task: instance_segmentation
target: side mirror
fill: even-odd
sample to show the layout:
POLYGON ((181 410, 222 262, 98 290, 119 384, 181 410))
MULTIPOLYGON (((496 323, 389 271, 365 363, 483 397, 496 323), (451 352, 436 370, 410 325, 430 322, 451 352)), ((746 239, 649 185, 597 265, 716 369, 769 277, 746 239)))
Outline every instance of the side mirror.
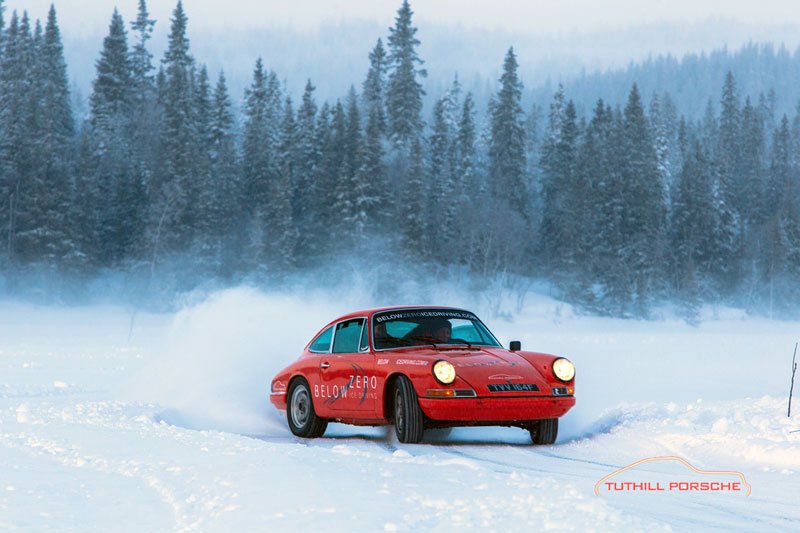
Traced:
POLYGON ((509 345, 509 350, 512 351, 520 351, 521 349, 521 341, 511 341, 509 345))

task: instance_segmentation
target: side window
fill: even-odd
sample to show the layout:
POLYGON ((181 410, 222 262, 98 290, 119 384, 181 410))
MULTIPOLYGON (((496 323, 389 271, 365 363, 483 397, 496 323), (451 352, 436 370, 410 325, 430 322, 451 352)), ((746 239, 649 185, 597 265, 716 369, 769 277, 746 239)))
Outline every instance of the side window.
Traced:
POLYGON ((330 326, 318 335, 316 339, 312 343, 309 348, 309 351, 319 353, 326 353, 330 352, 332 333, 333 335, 333 326, 330 326))
POLYGON ((364 319, 360 318, 342 322, 336 325, 336 329, 333 346, 333 353, 353 353, 358 352, 359 341, 360 341, 364 319))

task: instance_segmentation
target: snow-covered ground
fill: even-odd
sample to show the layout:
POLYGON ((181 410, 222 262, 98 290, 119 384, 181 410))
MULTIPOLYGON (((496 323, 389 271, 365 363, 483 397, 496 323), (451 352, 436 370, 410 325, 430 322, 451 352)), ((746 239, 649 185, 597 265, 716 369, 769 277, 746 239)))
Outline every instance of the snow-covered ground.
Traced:
MULTIPOLYGON (((423 445, 398 444, 389 428, 361 428, 332 424, 324 438, 305 442, 290 435, 283 417, 267 403, 267 385, 274 372, 289 363, 319 327, 339 313, 366 306, 355 296, 336 299, 319 292, 290 297, 237 289, 215 294, 205 302, 173 315, 134 313, 117 307, 53 308, 0 301, 0 529, 69 529, 113 531, 222 530, 519 530, 535 528, 591 530, 796 530, 800 528, 800 398, 791 419, 786 416, 791 351, 800 335, 800 323, 770 321, 723 310, 696 329, 672 320, 647 322, 581 317, 546 297, 529 298, 524 310, 513 318, 493 319, 477 304, 452 298, 438 303, 467 306, 478 312, 503 342, 519 338, 525 348, 569 356, 577 365, 577 407, 562 420, 560 438, 555 446, 531 447, 526 432, 507 428, 455 429, 448 437, 431 431, 423 445), (676 455, 701 471, 740 471, 753 492, 729 492, 595 490, 597 481, 640 459, 676 455)), ((615 481, 739 481, 733 474, 699 474, 674 459, 644 464, 617 475, 615 481)))

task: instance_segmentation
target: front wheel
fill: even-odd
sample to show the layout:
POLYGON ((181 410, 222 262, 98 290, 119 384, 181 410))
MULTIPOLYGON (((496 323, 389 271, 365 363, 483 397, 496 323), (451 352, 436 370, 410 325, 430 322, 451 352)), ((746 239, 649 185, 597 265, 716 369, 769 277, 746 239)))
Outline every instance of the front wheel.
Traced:
POLYGON ((423 414, 417 400, 417 396, 411 383, 408 378, 404 376, 400 376, 396 383, 394 395, 394 417, 395 429, 398 440, 403 443, 419 443, 422 439, 424 430, 423 419, 423 414))
POLYGON ((318 416, 315 412, 308 384, 306 380, 302 378, 298 378, 293 381, 288 392, 287 417, 288 424, 290 429, 294 435, 304 438, 314 438, 321 437, 324 433, 327 427, 328 421, 318 416))
POLYGON ((556 442, 558 430, 558 418, 547 419, 536 421, 529 429, 533 444, 540 445, 550 445, 556 442))

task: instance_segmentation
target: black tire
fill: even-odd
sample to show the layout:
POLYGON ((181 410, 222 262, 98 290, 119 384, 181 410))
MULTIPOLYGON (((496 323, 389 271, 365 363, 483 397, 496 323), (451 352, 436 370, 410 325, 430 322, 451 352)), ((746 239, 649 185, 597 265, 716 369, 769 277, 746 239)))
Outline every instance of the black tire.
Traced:
POLYGON ((558 418, 553 419, 546 419, 535 422, 530 428, 531 439, 534 445, 550 445, 555 443, 558 432, 558 418))
POLYGON ((292 381, 287 396, 287 421, 290 429, 293 434, 299 437, 306 438, 314 438, 321 437, 324 433, 327 427, 328 421, 318 416, 315 411, 308 383, 304 378, 299 378, 292 381))
POLYGON ((395 429, 398 440, 403 443, 418 443, 422 440, 424 429, 424 418, 418 402, 416 393, 411 383, 408 378, 404 376, 399 376, 396 382, 394 393, 394 417, 395 429))

